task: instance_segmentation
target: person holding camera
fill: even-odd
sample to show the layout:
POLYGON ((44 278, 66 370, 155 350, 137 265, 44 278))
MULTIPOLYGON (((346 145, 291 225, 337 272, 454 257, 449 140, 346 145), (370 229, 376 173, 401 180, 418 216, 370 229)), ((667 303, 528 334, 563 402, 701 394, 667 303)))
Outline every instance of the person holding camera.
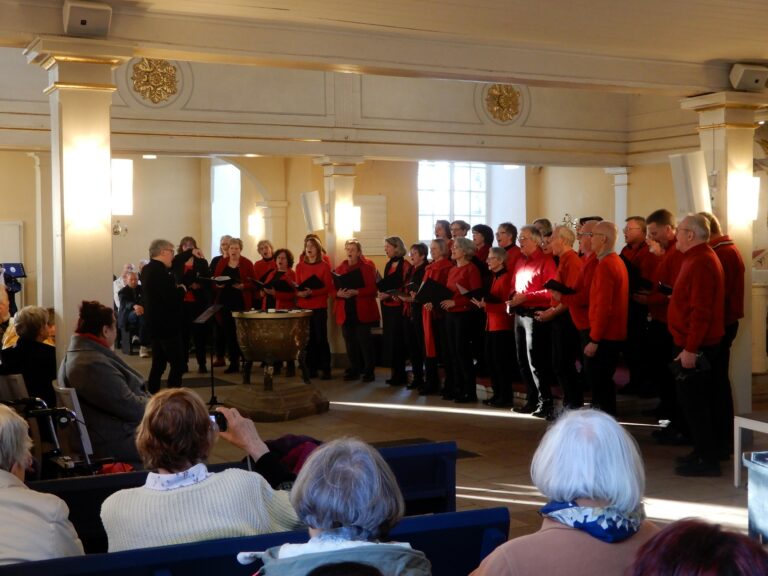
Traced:
POLYGON ((216 411, 226 419, 226 432, 216 424, 199 396, 189 388, 164 389, 151 397, 137 432, 136 444, 146 469, 150 470, 144 486, 116 492, 105 501, 101 510, 101 516, 108 538, 110 552, 223 538, 293 530, 303 527, 290 503, 288 492, 276 488, 294 479, 260 438, 252 420, 245 418, 235 409, 220 407, 216 411), (217 473, 208 472, 205 462, 218 435, 246 451, 255 471, 233 468, 217 473))

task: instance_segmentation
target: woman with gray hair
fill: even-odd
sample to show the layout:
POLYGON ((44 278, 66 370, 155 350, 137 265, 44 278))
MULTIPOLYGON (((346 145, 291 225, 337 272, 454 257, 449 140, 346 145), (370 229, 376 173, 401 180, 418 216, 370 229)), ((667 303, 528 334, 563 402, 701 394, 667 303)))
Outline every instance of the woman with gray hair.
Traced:
POLYGON ((359 562, 377 567, 384 576, 422 576, 431 574, 431 566, 424 554, 414 550, 406 543, 381 543, 377 540, 384 537, 404 515, 404 504, 399 487, 391 470, 376 449, 357 439, 345 438, 324 444, 314 451, 301 470, 291 492, 291 501, 299 518, 309 527, 310 541, 304 544, 287 544, 269 549, 261 555, 264 565, 259 574, 263 576, 289 574, 293 576, 304 576, 319 566, 341 562, 359 562))
POLYGON ((51 494, 44 494, 29 489, 24 483, 25 471, 30 464, 32 443, 29 437, 27 422, 10 408, 0 404, 0 512, 5 520, 0 525, 0 565, 80 555, 84 553, 82 545, 69 519, 69 509, 61 499, 51 494))
POLYGON ((53 388, 51 384, 56 378, 57 371, 55 347, 44 342, 49 338, 49 313, 47 309, 39 306, 25 306, 14 315, 13 326, 18 337, 13 347, 4 349, 2 353, 2 372, 6 374, 22 374, 29 396, 38 397, 44 400, 48 406, 56 406, 56 400, 53 388))
POLYGON ((539 511, 544 519, 540 531, 507 542, 488 556, 471 576, 505 576, 518 575, 621 576, 632 563, 637 550, 658 531, 658 527, 646 521, 642 499, 645 486, 644 466, 635 441, 613 417, 599 410, 576 410, 567 412, 547 431, 533 457, 531 472, 533 483, 549 502, 539 511))

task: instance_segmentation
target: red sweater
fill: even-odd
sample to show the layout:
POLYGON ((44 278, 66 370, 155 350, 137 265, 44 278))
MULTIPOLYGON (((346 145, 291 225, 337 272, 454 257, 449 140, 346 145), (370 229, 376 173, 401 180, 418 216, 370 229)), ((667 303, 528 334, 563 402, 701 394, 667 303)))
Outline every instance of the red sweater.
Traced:
POLYGON ((475 250, 475 257, 483 263, 485 264, 490 250, 491 246, 486 244, 484 244, 475 250))
POLYGON ((582 257, 582 267, 575 285, 571 286, 577 292, 572 295, 562 295, 561 301, 568 306, 569 312, 575 327, 579 330, 584 330, 589 328, 589 298, 594 275, 598 262, 596 254, 592 253, 588 256, 582 257))
POLYGON ((676 249, 676 239, 672 239, 660 259, 655 272, 652 277, 654 287, 652 292, 647 297, 648 310, 653 320, 665 323, 667 322, 667 310, 669 303, 669 297, 658 290, 659 283, 673 287, 680 270, 683 254, 676 249))
POLYGON ((263 282, 266 278, 269 271, 274 270, 278 267, 277 266, 274 258, 270 258, 269 260, 262 259, 253 264, 253 271, 255 279, 263 282))
MULTIPOLYGON (((376 280, 376 269, 371 261, 361 259, 356 265, 350 266, 346 260, 336 267, 335 272, 341 275, 345 274, 358 267, 362 273, 364 283, 364 287, 358 290, 358 295, 354 298, 356 305, 357 318, 360 323, 374 323, 379 321, 380 317, 376 297, 377 293, 376 280)), ((335 298, 334 309, 337 325, 343 325, 346 317, 345 306, 346 299, 342 298, 335 298)))
POLYGON ((704 242, 688 249, 683 256, 682 265, 673 290, 668 310, 668 327, 676 345, 682 347, 689 352, 696 353, 700 346, 712 346, 718 344, 724 333, 724 275, 722 266, 714 251, 704 242))
MULTIPOLYGON (((555 278, 557 281, 571 288, 575 288, 579 278, 583 265, 582 261, 574 250, 567 250, 560 255, 559 263, 557 267, 555 278)), ((552 298, 550 305, 556 307, 559 303, 552 298)), ((567 307, 567 303, 562 301, 560 302, 567 307)))
POLYGON ((324 287, 316 289, 312 289, 312 294, 308 297, 297 299, 299 307, 305 309, 327 309, 329 293, 335 293, 334 288, 330 265, 324 260, 314 263, 308 263, 302 258, 297 265, 296 270, 297 283, 300 284, 309 278, 313 275, 317 276, 323 283, 324 287))
MULTIPOLYGON (((276 309, 285 310, 294 309, 296 306, 296 291, 294 287, 296 283, 296 275, 294 271, 289 269, 279 277, 286 282, 293 288, 289 291, 283 291, 275 289, 274 297, 276 309)), ((278 271, 275 269, 269 272, 265 281, 270 282, 274 278, 278 271)), ((267 311, 267 297, 262 300, 262 309, 267 311)))
POLYGON ((503 248, 507 251, 507 256, 505 266, 508 271, 514 275, 514 272, 517 261, 522 258, 522 254, 521 250, 518 246, 513 243, 506 247, 503 248))
POLYGON ((490 290, 490 294, 501 301, 497 303, 486 302, 485 310, 487 319, 486 326, 486 331, 490 332, 497 331, 509 331, 513 329, 513 317, 507 313, 506 305, 506 301, 510 292, 510 288, 512 275, 504 268, 493 275, 493 280, 490 290))
POLYGON ((710 241, 710 245, 720 261, 723 268, 725 280, 725 302, 724 323, 726 327, 744 317, 744 296, 745 266, 742 258, 737 248, 729 236, 725 235, 710 241))
MULTIPOLYGON (((240 255, 238 263, 238 268, 240 276, 240 281, 244 286, 242 289, 242 296, 245 311, 252 309, 252 294, 253 286, 252 281, 254 277, 253 272, 253 265, 250 260, 240 255)), ((221 258, 217 265, 213 276, 222 276, 229 263, 229 257, 221 258)), ((214 285, 214 289, 217 294, 222 290, 214 285)))
POLYGON ((549 291, 543 287, 547 281, 554 278, 556 273, 556 266, 553 258, 543 253, 538 247, 532 255, 519 258, 515 266, 514 273, 513 288, 514 292, 526 294, 528 299, 520 306, 527 308, 545 308, 549 306, 550 300, 549 291))
POLYGON ((614 251, 599 259, 593 278, 589 299, 589 316, 590 340, 598 343, 602 340, 621 341, 626 339, 628 314, 628 301, 629 295, 628 274, 625 264, 614 251))
POLYGON ((471 291, 479 289, 483 286, 480 274, 476 266, 470 262, 462 266, 455 266, 450 269, 447 276, 447 287, 454 293, 453 298, 455 305, 447 310, 448 313, 453 313, 464 312, 475 309, 471 299, 461 294, 458 288, 459 285, 467 291, 471 291))

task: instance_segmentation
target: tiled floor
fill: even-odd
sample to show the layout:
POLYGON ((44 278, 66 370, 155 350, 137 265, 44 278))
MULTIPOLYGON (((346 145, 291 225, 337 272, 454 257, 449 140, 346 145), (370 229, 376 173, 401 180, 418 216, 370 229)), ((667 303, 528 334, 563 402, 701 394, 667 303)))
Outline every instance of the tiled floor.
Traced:
MULTIPOLYGON (((508 410, 487 408, 481 405, 457 405, 434 396, 424 397, 400 387, 394 388, 385 385, 386 371, 379 368, 375 382, 368 384, 342 382, 339 371, 333 371, 337 379, 315 383, 331 403, 328 413, 285 422, 257 424, 260 433, 265 440, 289 433, 305 434, 324 440, 350 435, 372 442, 421 437, 433 440, 456 440, 460 449, 475 453, 476 457, 460 458, 457 463, 457 507, 461 509, 507 505, 512 516, 511 537, 535 531, 541 523, 536 511, 545 501, 531 485, 529 473, 530 459, 547 425, 545 421, 512 413, 508 410)), ((699 516, 745 532, 747 527, 747 488, 733 488, 731 462, 723 463, 723 476, 719 478, 681 478, 673 474, 673 459, 690 451, 688 447, 661 447, 652 440, 651 433, 655 428, 652 419, 641 415, 641 411, 654 405, 654 400, 639 400, 634 397, 619 397, 620 418, 637 440, 645 460, 647 476, 646 509, 649 517, 665 522, 685 517, 699 516)), ((237 449, 220 440, 211 457, 212 462, 232 460, 243 456, 237 449)), ((150 360, 125 357, 142 372, 148 373, 150 360)), ((216 377, 234 382, 240 381, 238 375, 224 375, 222 369, 216 369, 216 377)), ((757 446, 768 450, 768 438, 756 438, 757 446)), ((207 402, 211 392, 206 389, 197 389, 207 402)), ((275 385, 278 389, 285 380, 276 377, 275 385)), ((260 382, 255 373, 253 382, 260 382)))

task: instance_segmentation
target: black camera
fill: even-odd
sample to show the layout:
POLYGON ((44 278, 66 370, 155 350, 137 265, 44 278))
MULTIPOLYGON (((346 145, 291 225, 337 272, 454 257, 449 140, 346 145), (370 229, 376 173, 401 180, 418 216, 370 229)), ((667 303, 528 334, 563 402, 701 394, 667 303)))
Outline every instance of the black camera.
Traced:
POLYGON ((225 432, 227 429, 227 421, 225 415, 221 412, 213 410, 209 412, 209 417, 211 421, 219 432, 225 432))

